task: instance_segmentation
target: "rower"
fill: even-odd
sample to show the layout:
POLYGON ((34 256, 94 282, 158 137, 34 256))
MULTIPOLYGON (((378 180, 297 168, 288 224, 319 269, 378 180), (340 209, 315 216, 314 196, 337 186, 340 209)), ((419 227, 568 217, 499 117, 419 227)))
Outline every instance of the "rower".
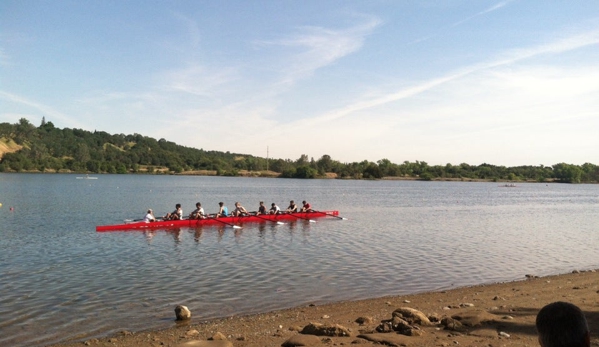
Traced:
POLYGON ((298 212, 298 208, 296 204, 295 205, 294 200, 291 200, 289 205, 287 209, 286 208, 286 213, 294 213, 298 212))
POLYGON ((183 212, 181 206, 181 204, 176 204, 176 208, 172 213, 168 213, 162 218, 165 220, 181 220, 183 216, 183 212))
POLYGON ((310 203, 309 203, 304 200, 303 202, 302 200, 303 207, 302 205, 301 212, 313 212, 313 211, 311 207, 310 203))
POLYGON ((203 207, 202 207, 200 202, 197 202, 196 205, 196 209, 190 213, 189 218, 190 219, 204 219, 205 217, 205 213, 203 207))
POLYGON ((219 212, 217 213, 216 218, 223 217, 227 217, 229 214, 228 209, 226 206, 225 207, 223 202, 219 202, 219 212))
POLYGON ((257 212, 256 211, 256 215, 267 214, 266 208, 263 201, 260 201, 259 204, 259 208, 257 212))
POLYGON ((269 211, 269 214, 280 214, 280 212, 281 212, 279 207, 273 202, 271 205, 271 207, 269 211))
POLYGON ((235 202, 235 208, 232 213, 232 215, 237 217, 241 216, 245 216, 249 214, 248 213, 246 209, 238 202, 235 202))
POLYGON ((153 213, 152 209, 148 209, 146 214, 143 220, 146 223, 153 222, 157 221, 156 220, 153 213))

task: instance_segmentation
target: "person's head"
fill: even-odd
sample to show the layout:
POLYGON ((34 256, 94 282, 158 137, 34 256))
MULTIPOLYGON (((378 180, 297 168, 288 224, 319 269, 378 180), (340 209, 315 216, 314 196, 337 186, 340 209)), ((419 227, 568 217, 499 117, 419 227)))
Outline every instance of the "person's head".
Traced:
POLYGON ((265 202, 261 201, 259 202, 260 206, 264 205, 264 203, 265 202))
POLYGON ((273 207, 275 207, 276 206, 274 202, 270 205, 273 207))
POLYGON ((241 204, 239 202, 235 202, 235 206, 237 207, 241 204))
POLYGON ((225 204, 222 202, 217 203, 220 205, 218 206, 222 206, 221 207, 225 204))
POLYGON ((148 209, 147 212, 147 213, 151 213, 149 214, 153 213, 152 209, 148 209))
POLYGON ((291 200, 290 203, 290 205, 293 205, 294 204, 294 200, 291 200))
POLYGON ((197 202, 196 205, 197 208, 201 207, 201 203, 199 202, 197 202))
POLYGON ((177 208, 181 208, 181 204, 176 204, 176 208, 179 209, 177 208))
POLYGON ((590 338, 588 326, 586 319, 582 311, 576 306, 570 303, 564 302, 554 302, 543 307, 539 312, 536 318, 536 326, 539 336, 539 342, 542 347, 590 347, 590 338))
POLYGON ((306 201, 305 200, 301 202, 303 203, 301 204, 306 205, 306 201))

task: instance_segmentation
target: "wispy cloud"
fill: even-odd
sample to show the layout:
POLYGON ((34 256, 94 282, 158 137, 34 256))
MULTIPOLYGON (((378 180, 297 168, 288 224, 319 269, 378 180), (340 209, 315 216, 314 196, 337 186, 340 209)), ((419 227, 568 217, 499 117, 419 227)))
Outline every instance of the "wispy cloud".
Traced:
POLYGON ((288 37, 275 40, 256 41, 256 45, 285 47, 294 50, 288 58, 289 64, 285 66, 281 83, 291 84, 300 79, 308 77, 316 70, 331 64, 340 59, 359 50, 363 45, 365 38, 382 22, 377 18, 373 17, 369 17, 365 23, 354 27, 338 30, 311 26, 298 28, 298 32, 288 37))
POLYGON ((188 34, 187 36, 190 40, 190 47, 195 49, 199 46, 201 39, 201 33, 199 29, 198 25, 196 21, 181 13, 176 12, 178 13, 174 13, 174 17, 178 20, 185 25, 188 34))
POLYGON ((42 113, 42 115, 47 116, 53 119, 58 119, 66 124, 80 126, 78 127, 83 127, 83 124, 82 124, 71 117, 65 114, 55 110, 54 108, 48 106, 35 101, 33 101, 15 94, 3 91, 0 90, 0 98, 15 103, 23 105, 34 109, 42 113))
POLYGON ((408 98, 432 89, 438 86, 463 77, 476 72, 512 64, 541 55, 550 54, 557 54, 578 49, 595 44, 599 44, 599 30, 597 30, 557 40, 553 42, 534 47, 514 50, 507 52, 497 59, 465 67, 440 77, 419 83, 413 86, 375 98, 360 101, 342 108, 314 118, 310 120, 302 120, 314 123, 326 122, 342 118, 352 113, 408 98))
MULTIPOLYGON (((468 17, 464 19, 455 22, 447 26, 446 28, 451 28, 459 26, 473 19, 501 9, 514 0, 507 0, 498 3, 486 9, 468 17)), ((439 30, 438 32, 419 38, 410 42, 409 44, 414 44, 429 40, 436 37, 440 35, 445 30, 439 30)))
POLYGON ((456 22, 450 25, 450 27, 455 27, 460 25, 475 18, 486 14, 500 9, 502 8, 514 0, 509 0, 507 1, 503 1, 492 6, 471 16, 464 19, 456 22))
POLYGON ((195 64, 190 66, 170 71, 164 74, 165 85, 164 88, 169 91, 182 92, 198 96, 207 97, 213 97, 218 93, 217 88, 222 88, 233 82, 239 78, 236 67, 227 67, 211 70, 204 67, 199 64, 195 64))

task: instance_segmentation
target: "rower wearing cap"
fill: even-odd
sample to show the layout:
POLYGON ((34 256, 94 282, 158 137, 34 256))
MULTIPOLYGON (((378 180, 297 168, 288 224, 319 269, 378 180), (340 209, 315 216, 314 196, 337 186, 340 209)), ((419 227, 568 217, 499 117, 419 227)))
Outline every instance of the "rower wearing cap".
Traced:
POLYGON ((286 208, 286 213, 294 213, 298 212, 298 208, 296 204, 295 205, 294 200, 291 200, 289 205, 287 209, 286 208))
POLYGON ((147 223, 151 222, 155 222, 156 220, 153 214, 153 213, 152 209, 148 209, 143 221, 147 223))
POLYGON ((303 202, 302 200, 303 207, 302 205, 301 212, 313 212, 313 211, 311 207, 310 203, 309 203, 304 200, 303 202))

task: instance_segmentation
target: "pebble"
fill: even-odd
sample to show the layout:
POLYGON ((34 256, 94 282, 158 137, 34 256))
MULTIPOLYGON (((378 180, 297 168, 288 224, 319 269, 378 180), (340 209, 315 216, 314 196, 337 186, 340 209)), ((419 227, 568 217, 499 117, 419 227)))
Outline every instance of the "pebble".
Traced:
POLYGON ((461 303, 460 306, 463 307, 474 307, 475 305, 471 303, 461 303))
POLYGON ((406 303, 410 303, 410 301, 409 300, 405 300, 402 302, 406 303))
POLYGON ((499 334, 502 338, 503 337, 509 338, 510 336, 509 334, 504 332, 500 332, 499 334))
POLYGON ((507 315, 505 316, 503 316, 502 319, 509 320, 513 320, 514 318, 514 317, 507 315))
POLYGON ((322 318, 323 319, 328 319, 331 317, 327 315, 323 315, 322 318))

